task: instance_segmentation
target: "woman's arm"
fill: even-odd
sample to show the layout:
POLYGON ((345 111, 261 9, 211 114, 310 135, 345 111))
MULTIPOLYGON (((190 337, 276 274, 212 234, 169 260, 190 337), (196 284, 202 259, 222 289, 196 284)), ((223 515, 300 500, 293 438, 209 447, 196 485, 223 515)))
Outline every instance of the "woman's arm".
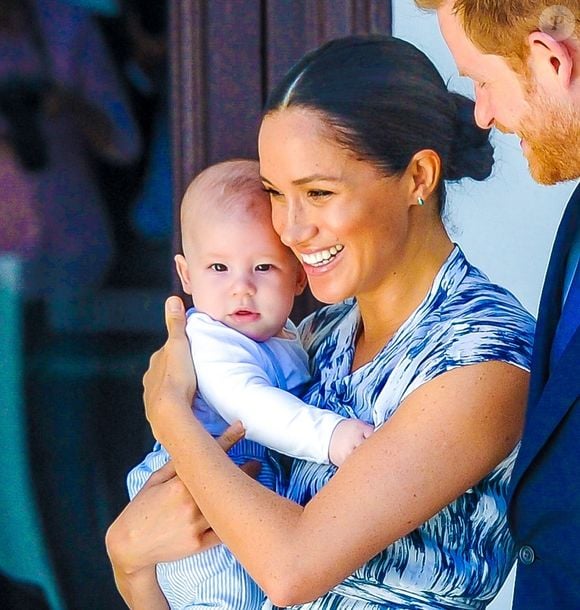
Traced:
POLYGON ((514 447, 521 433, 528 378, 527 372, 506 363, 490 362, 454 369, 419 387, 401 405, 394 416, 354 452, 328 484, 303 508, 261 487, 234 467, 191 414, 188 397, 183 391, 192 372, 179 362, 178 354, 186 348, 183 307, 179 307, 167 316, 169 339, 164 348, 154 356, 144 380, 147 414, 155 433, 173 457, 176 470, 213 528, 277 606, 304 602, 319 597, 396 539, 410 532, 490 472, 514 447))

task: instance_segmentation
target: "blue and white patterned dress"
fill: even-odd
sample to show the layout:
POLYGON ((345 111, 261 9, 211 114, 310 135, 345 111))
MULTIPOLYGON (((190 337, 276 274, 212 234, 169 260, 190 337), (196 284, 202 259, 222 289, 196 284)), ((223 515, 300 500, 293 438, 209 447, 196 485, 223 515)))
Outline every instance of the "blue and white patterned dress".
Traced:
MULTIPOLYGON (((435 279, 429 294, 378 355, 362 367, 351 373, 355 339, 359 323, 359 310, 354 300, 324 308, 306 319, 301 328, 303 343, 310 355, 313 385, 305 397, 306 402, 379 425, 388 420, 407 396, 420 385, 453 368, 493 360, 505 361, 529 371, 534 327, 533 319, 509 292, 493 284, 479 271, 468 263, 460 249, 456 246, 435 279)), ((488 476, 414 531, 389 546, 324 596, 308 604, 294 607, 322 610, 403 609, 428 610, 484 608, 495 595, 506 577, 514 560, 514 548, 506 521, 506 492, 517 448, 488 476)), ((295 460, 287 496, 304 505, 334 475, 335 467, 295 460)))

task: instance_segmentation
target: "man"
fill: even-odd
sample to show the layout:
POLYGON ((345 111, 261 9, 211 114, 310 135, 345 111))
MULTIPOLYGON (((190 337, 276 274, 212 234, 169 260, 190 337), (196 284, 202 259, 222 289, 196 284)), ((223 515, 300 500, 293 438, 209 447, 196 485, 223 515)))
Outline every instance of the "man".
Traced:
MULTIPOLYGON (((579 390, 580 386, 580 274, 578 270, 580 187, 577 187, 568 204, 555 241, 541 299, 535 343, 527 417, 521 449, 513 471, 509 513, 510 524, 518 547, 518 563, 513 608, 518 610, 579 609, 580 605, 580 430, 579 390)), ((436 9, 441 30, 461 72, 475 81, 475 118, 480 127, 495 126, 503 132, 516 133, 533 177, 540 183, 549 184, 580 178, 580 0, 415 0, 421 8, 436 9)))

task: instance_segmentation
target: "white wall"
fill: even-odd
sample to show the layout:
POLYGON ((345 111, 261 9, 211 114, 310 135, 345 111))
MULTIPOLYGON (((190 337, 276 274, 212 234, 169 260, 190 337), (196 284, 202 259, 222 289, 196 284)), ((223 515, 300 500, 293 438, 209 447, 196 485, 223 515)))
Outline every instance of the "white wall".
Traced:
MULTIPOLYGON (((575 187, 575 183, 567 183, 552 187, 543 187, 534 183, 530 177, 516 137, 498 133, 494 134, 496 165, 492 177, 483 183, 468 181, 449 190, 448 211, 448 227, 454 240, 460 244, 470 261, 477 265, 495 281, 510 289, 530 312, 536 315, 546 266, 558 223, 569 196, 575 187)), ((472 86, 469 80, 458 76, 454 62, 441 36, 435 15, 417 10, 412 0, 393 0, 393 34, 413 43, 432 59, 451 89, 472 95, 472 86)), ((495 601, 489 606, 490 610, 510 610, 513 582, 513 572, 495 601)))
MULTIPOLYGON (((492 177, 483 183, 467 180, 462 184, 450 189, 448 204, 449 228, 453 238, 461 245, 469 259, 497 282, 509 288, 535 316, 537 309, 541 287, 557 225, 569 196, 575 187, 575 183, 566 183, 551 187, 540 186, 531 179, 517 138, 496 132, 494 136, 496 165, 492 177)), ((453 60, 440 34, 435 14, 417 10, 412 0, 393 0, 393 34, 413 43, 430 57, 452 89, 471 95, 473 88, 469 79, 459 77, 453 60)))

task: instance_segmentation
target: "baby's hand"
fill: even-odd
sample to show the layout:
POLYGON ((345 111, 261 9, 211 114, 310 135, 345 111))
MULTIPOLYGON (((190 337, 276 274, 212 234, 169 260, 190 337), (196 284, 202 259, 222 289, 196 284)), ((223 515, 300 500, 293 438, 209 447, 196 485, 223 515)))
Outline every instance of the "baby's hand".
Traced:
POLYGON ((374 430, 372 426, 358 419, 345 419, 337 425, 332 434, 329 449, 329 458, 330 462, 339 467, 353 451, 357 447, 367 438, 371 435, 374 430))

